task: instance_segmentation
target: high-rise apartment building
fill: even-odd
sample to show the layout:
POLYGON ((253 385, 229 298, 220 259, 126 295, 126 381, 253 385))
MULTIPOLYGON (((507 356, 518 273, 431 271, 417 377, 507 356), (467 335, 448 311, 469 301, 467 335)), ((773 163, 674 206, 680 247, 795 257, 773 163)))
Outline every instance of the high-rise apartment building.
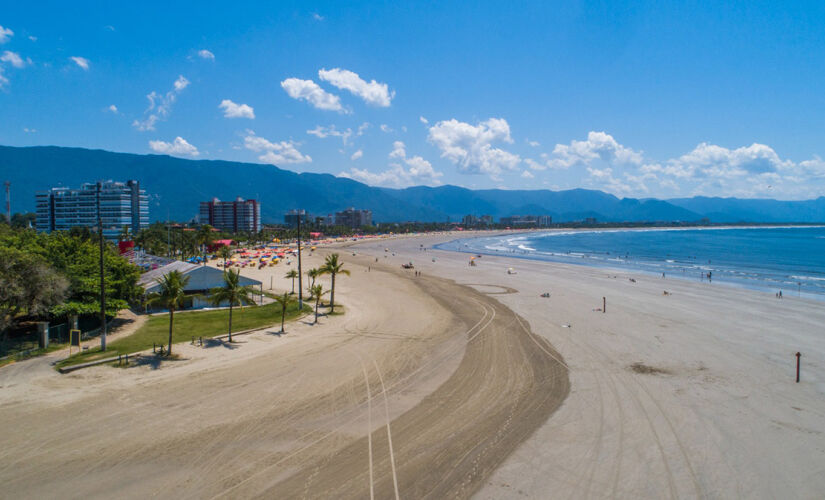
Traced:
MULTIPOLYGON (((74 227, 96 228, 98 224, 98 187, 96 183, 85 183, 78 189, 59 187, 36 192, 36 229, 41 232, 68 230, 74 227)), ((117 239, 125 225, 133 235, 149 225, 148 197, 138 181, 116 182, 111 181, 100 182, 100 213, 104 236, 108 239, 117 239)))
POLYGON ((201 224, 208 224, 220 230, 234 233, 241 232, 249 232, 256 233, 261 230, 260 203, 256 200, 247 200, 239 197, 234 201, 221 201, 217 198, 213 198, 210 202, 200 202, 199 220, 201 224))
POLYGON ((340 212, 336 212, 334 221, 336 226, 344 226, 354 228, 372 225, 372 214, 370 210, 357 210, 352 207, 340 212))

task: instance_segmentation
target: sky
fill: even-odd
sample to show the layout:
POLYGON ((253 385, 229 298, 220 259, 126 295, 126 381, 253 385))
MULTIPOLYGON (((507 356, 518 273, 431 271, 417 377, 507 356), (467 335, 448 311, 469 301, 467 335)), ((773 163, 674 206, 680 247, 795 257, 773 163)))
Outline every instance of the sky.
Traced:
POLYGON ((308 2, 87 3, 79 2, 8 2, 0 12, 0 144, 16 146, 55 145, 190 158, 266 163, 300 172, 327 173, 385 187, 452 184, 475 189, 600 189, 621 197, 670 198, 698 195, 807 200, 825 194, 825 2, 551 2, 308 2))

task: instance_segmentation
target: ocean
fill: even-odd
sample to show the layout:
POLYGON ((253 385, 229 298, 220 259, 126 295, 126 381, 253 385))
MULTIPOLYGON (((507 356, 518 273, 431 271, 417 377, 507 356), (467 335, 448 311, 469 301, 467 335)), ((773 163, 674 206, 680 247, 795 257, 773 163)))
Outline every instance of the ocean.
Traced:
POLYGON ((713 282, 733 285, 788 295, 803 295, 825 300, 825 227, 716 227, 710 228, 618 229, 517 233, 499 236, 460 239, 441 244, 436 248, 479 254, 497 255, 591 266, 632 270, 675 278, 707 281, 709 273, 713 282))

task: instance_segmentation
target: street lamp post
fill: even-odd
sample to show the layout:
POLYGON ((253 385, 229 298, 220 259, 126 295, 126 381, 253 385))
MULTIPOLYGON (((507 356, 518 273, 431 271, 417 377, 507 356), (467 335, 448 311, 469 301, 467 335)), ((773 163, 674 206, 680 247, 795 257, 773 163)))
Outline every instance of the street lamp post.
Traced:
POLYGON ((97 212, 97 221, 99 236, 99 250, 100 286, 100 307, 101 329, 101 351, 106 351, 106 335, 107 331, 105 311, 105 286, 104 263, 104 241, 102 220, 101 211, 101 193, 102 187, 101 182, 97 182, 96 198, 97 212))
POLYGON ((301 214, 298 215, 297 230, 298 235, 297 238, 298 262, 299 293, 298 301, 299 305, 299 310, 303 310, 302 285, 302 278, 301 255, 301 214))

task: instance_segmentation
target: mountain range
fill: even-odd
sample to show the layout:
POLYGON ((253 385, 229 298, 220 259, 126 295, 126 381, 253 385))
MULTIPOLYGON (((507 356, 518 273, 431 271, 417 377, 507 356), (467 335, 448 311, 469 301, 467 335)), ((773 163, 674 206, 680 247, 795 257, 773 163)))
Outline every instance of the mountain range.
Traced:
POLYGON ((231 200, 237 197, 260 199, 263 222, 282 222, 284 213, 289 209, 302 208, 313 214, 325 215, 351 206, 373 210, 373 221, 380 222, 460 220, 465 214, 491 215, 495 218, 512 215, 551 215, 554 221, 567 222, 593 217, 600 221, 617 222, 662 221, 697 221, 706 218, 714 222, 825 222, 825 197, 801 201, 698 197, 663 200, 622 198, 597 190, 575 189, 558 191, 542 190, 473 190, 450 185, 435 187, 420 186, 398 189, 373 187, 353 180, 327 174, 297 173, 271 165, 213 160, 192 160, 160 155, 139 155, 87 149, 49 146, 25 147, 0 146, 0 180, 11 182, 13 212, 35 211, 35 191, 59 186, 78 187, 82 182, 137 179, 150 196, 150 219, 188 221, 198 213, 199 202, 213 199, 231 200))

